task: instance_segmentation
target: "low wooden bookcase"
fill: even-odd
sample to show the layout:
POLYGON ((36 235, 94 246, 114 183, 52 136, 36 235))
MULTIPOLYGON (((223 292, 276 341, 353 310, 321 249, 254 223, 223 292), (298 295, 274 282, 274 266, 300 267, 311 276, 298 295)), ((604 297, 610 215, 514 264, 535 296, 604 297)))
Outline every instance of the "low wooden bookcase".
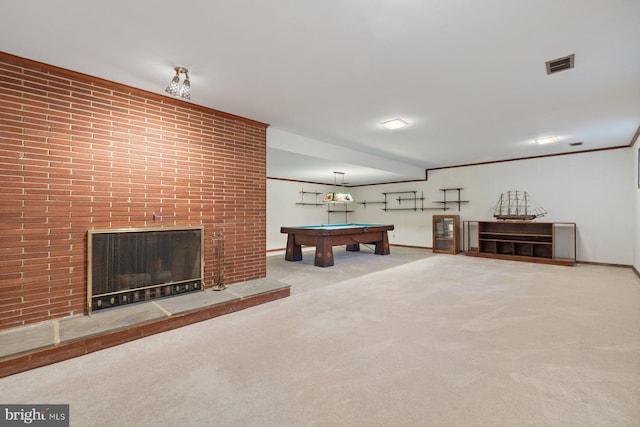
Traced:
POLYGON ((576 262, 576 223, 556 222, 476 221, 463 221, 463 250, 466 255, 493 258, 571 266, 576 262))

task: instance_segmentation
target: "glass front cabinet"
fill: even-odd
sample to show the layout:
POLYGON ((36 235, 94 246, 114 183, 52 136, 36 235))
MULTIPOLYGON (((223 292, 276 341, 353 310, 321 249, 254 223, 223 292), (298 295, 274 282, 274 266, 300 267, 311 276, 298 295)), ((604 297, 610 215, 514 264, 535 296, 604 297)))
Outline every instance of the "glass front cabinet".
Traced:
POLYGON ((433 253, 458 254, 458 243, 459 215, 433 215, 433 253))

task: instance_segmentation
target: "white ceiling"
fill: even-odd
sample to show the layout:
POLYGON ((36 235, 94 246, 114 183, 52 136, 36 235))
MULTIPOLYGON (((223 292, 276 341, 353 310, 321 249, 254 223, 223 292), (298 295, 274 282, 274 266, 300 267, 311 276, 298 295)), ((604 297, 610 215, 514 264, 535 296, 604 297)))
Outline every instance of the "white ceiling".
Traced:
POLYGON ((162 94, 177 65, 189 68, 194 103, 270 124, 268 143, 268 177, 332 183, 334 170, 344 171, 351 185, 421 178, 415 171, 438 167, 628 145, 640 124, 640 0, 548 0, 526 1, 502 0, 273 0, 193 1, 139 0, 88 1, 84 0, 24 0, 0 2, 0 50, 5 52, 162 94), (575 69, 547 76, 544 62, 575 53, 575 69), (396 117, 404 118, 411 126, 397 131, 384 130, 378 123, 396 117), (558 135, 558 144, 539 146, 532 141, 535 137, 558 135), (323 150, 302 150, 317 141, 323 150), (298 146, 290 142, 298 136, 307 143, 298 146), (280 145, 272 131, 289 141, 280 145), (573 148, 567 144, 580 141, 584 145, 573 148))

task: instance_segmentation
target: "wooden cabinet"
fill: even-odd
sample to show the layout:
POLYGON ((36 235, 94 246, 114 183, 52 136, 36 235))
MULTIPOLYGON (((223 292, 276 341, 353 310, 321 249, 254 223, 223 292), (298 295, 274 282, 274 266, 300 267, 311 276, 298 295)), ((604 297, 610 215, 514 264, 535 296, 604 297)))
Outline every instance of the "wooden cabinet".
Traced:
POLYGON ((573 265, 576 260, 576 223, 520 222, 512 222, 508 221, 500 222, 465 221, 463 225, 463 250, 466 255, 563 265, 573 265))
POLYGON ((459 215, 433 215, 433 253, 437 253, 458 254, 458 243, 459 239, 458 235, 459 223, 459 215))

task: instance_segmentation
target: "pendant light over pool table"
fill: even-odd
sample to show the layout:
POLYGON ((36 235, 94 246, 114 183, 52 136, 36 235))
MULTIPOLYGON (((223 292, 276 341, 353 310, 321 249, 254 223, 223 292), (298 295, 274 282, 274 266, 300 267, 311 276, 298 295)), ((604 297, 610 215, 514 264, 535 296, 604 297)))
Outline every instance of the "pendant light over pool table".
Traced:
POLYGON ((323 199, 324 202, 347 203, 355 201, 351 194, 344 191, 344 178, 345 172, 340 172, 334 171, 334 191, 326 193, 323 199), (337 191, 337 175, 342 175, 342 192, 337 191))

